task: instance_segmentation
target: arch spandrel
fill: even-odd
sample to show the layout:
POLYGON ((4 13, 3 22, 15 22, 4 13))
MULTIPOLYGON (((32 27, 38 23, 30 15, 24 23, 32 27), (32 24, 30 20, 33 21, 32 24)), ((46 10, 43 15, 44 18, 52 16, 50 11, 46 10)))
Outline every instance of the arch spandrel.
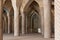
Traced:
POLYGON ((30 3, 28 2, 25 6, 23 10, 24 13, 28 12, 29 10, 32 11, 32 10, 36 10, 38 12, 40 11, 40 8, 39 7, 40 5, 35 1, 30 2, 30 3), (28 3, 29 3, 29 4, 28 3))
POLYGON ((24 8, 26 8, 34 1, 36 1, 39 5, 41 8, 43 5, 43 1, 41 0, 27 0, 26 2, 24 1, 22 5, 22 8, 20 8, 24 10, 24 8))
MULTIPOLYGON (((20 10, 22 11, 20 12, 24 12, 24 10, 28 8, 31 4, 33 1, 37 1, 36 2, 39 6, 40 7, 42 6, 40 4, 42 3, 40 2, 41 0, 26 0, 28 1, 23 0, 23 2, 21 3, 23 3, 20 10)), ((39 7, 39 9, 40 9, 40 8, 39 7)))
POLYGON ((21 12, 23 12, 26 5, 29 6, 29 4, 34 0, 23 0, 21 7, 20 11, 21 9, 21 12))

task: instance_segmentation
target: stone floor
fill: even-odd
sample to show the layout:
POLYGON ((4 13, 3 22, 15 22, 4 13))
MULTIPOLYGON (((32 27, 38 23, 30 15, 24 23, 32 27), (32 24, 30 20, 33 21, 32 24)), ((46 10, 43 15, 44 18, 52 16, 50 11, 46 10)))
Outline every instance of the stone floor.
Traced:
POLYGON ((47 38, 49 39, 43 38, 43 36, 39 34, 29 34, 21 35, 18 37, 14 37, 13 34, 4 34, 3 36, 3 40, 54 40, 54 38, 47 38))

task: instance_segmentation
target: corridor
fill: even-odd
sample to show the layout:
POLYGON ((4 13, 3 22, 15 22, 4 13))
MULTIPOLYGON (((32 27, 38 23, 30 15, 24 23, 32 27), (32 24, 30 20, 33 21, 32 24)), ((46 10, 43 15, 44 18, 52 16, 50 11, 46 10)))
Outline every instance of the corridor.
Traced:
POLYGON ((54 40, 55 36, 55 14, 54 9, 55 11, 54 6, 54 0, 0 0, 0 40, 54 40))

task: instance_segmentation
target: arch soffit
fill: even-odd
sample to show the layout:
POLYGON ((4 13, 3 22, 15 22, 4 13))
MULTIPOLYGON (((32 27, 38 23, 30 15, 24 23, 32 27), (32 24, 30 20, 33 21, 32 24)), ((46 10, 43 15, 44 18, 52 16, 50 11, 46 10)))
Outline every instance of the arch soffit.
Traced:
POLYGON ((24 1, 26 2, 22 4, 21 9, 24 13, 25 8, 26 10, 32 2, 35 1, 38 3, 38 4, 40 8, 40 4, 38 0, 27 0, 29 1, 24 1))
POLYGON ((38 17, 39 15, 37 12, 33 10, 29 16, 31 16, 33 14, 34 15, 35 13, 38 17))

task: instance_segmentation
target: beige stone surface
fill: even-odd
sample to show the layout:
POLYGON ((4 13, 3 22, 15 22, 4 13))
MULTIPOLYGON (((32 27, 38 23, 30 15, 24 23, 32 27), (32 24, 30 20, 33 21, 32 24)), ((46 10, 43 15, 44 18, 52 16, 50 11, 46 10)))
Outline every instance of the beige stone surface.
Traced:
POLYGON ((44 37, 46 38, 50 38, 51 36, 51 2, 50 1, 52 0, 43 0, 44 8, 44 37))
POLYGON ((6 35, 5 33, 4 35, 3 40, 54 40, 54 38, 43 38, 43 36, 39 34, 32 34, 20 35, 19 37, 15 37, 11 34, 6 35))
POLYGON ((55 40, 60 40, 60 0, 55 0, 55 40))

